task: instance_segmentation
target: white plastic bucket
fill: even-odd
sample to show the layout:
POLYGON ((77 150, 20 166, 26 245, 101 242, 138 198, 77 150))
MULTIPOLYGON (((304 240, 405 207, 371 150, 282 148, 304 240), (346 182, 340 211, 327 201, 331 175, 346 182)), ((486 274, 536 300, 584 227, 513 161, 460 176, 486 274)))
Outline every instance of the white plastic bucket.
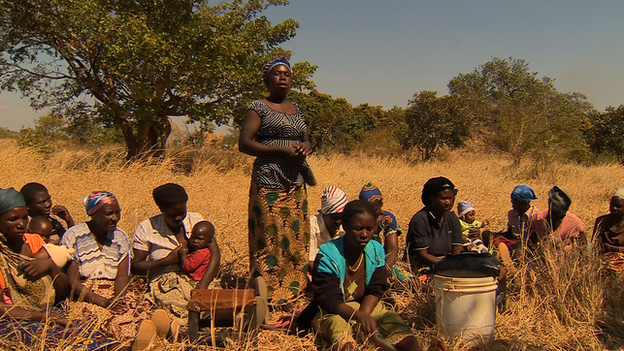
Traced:
POLYGON ((470 278, 449 277, 440 275, 434 275, 433 280, 436 296, 436 322, 441 333, 451 338, 459 337, 464 341, 469 341, 476 344, 491 339, 494 331, 496 311, 496 292, 498 284, 494 277, 470 278))

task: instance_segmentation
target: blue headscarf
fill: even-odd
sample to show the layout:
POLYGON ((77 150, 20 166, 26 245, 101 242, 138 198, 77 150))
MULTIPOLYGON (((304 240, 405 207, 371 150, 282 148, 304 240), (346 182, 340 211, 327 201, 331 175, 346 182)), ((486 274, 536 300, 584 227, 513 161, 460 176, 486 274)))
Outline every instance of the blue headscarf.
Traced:
POLYGON ((20 207, 26 207, 26 203, 22 194, 13 188, 12 187, 7 189, 0 189, 0 215, 5 213, 15 208, 20 207))
POLYGON ((375 186, 371 181, 363 186, 359 194, 359 200, 370 201, 368 202, 383 200, 382 195, 382 194, 379 188, 375 186))
POLYGON ((528 203, 529 202, 537 199, 533 190, 529 187, 525 185, 517 185, 513 190, 511 194, 511 198, 519 201, 528 203))
POLYGON ((111 193, 106 191, 93 191, 82 200, 85 206, 86 211, 89 216, 93 215, 98 210, 105 205, 111 202, 116 200, 115 196, 111 193))

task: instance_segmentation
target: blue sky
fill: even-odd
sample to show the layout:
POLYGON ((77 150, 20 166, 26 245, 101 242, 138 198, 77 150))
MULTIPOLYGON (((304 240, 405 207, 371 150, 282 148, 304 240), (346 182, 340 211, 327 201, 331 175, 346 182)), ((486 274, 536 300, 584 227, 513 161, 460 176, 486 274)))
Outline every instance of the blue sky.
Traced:
MULTIPOLYGON (((555 85, 560 92, 578 91, 586 95, 595 108, 602 110, 607 106, 618 106, 624 102, 624 1, 530 0, 515 1, 487 0, 459 1, 433 0, 427 1, 405 0, 291 0, 290 6, 270 8, 265 14, 275 23, 291 17, 301 23, 296 37, 283 46, 293 51, 292 62, 307 61, 320 67, 313 78, 320 92, 347 99, 352 105, 367 103, 384 107, 405 106, 414 93, 424 90, 435 90, 441 95, 446 94, 448 81, 460 73, 470 72, 493 57, 505 58, 511 56, 529 61, 531 70, 556 79, 555 85)), ((30 110, 28 103, 17 95, 2 92, 0 96, 0 125, 17 131, 21 125, 32 126, 32 120, 42 113, 30 110)))

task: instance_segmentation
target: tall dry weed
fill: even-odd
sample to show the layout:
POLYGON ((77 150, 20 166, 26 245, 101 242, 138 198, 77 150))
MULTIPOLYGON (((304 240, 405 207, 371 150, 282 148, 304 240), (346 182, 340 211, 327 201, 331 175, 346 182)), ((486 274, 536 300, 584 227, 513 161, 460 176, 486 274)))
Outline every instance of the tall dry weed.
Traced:
MULTIPOLYGON (((92 190, 107 189, 117 196, 122 208, 121 229, 130 235, 141 221, 159 212, 151 197, 152 188, 167 182, 176 182, 185 187, 189 194, 188 210, 198 212, 214 223, 224 265, 241 276, 248 271, 247 224, 247 206, 252 158, 229 149, 183 150, 168 159, 145 163, 126 163, 122 149, 63 150, 44 157, 29 150, 17 148, 14 140, 0 140, 0 187, 20 187, 33 180, 47 185, 54 203, 67 205, 77 222, 88 220, 80 199, 92 190)), ((443 160, 415 163, 362 153, 350 155, 314 156, 309 160, 320 185, 307 188, 312 213, 320 207, 320 193, 325 186, 336 185, 345 191, 350 199, 356 199, 362 185, 372 180, 383 192, 385 209, 395 213, 405 233, 412 215, 422 207, 420 196, 422 186, 428 178, 442 175, 451 179, 459 190, 457 201, 469 200, 477 210, 477 219, 490 218, 492 231, 504 229, 510 204, 509 194, 516 184, 527 184, 534 189, 539 199, 532 203, 542 210, 547 207, 546 192, 555 184, 569 192, 573 200, 571 211, 587 224, 590 234, 596 217, 607 212, 609 198, 616 188, 624 185, 624 169, 616 165, 585 167, 567 164, 552 164, 535 176, 530 161, 513 168, 511 159, 503 155, 476 153, 465 149, 445 154, 443 160)), ((508 311, 498 315, 494 342, 487 347, 492 350, 593 350, 616 349, 624 344, 624 304, 621 281, 603 272, 599 267, 599 263, 588 249, 569 252, 552 251, 545 261, 536 266, 526 262, 521 265, 519 275, 510 283, 512 287, 508 311)), ((436 333, 431 299, 404 292, 395 292, 393 298, 394 306, 413 327, 423 344, 436 333)), ((299 338, 272 331, 262 331, 258 337, 260 347, 282 350, 314 348, 314 337, 299 338)), ((244 341, 232 341, 231 348, 240 350, 249 349, 251 344, 244 341)), ((460 350, 464 347, 450 340, 450 349, 460 350)), ((183 350, 185 345, 168 345, 173 350, 183 350)))

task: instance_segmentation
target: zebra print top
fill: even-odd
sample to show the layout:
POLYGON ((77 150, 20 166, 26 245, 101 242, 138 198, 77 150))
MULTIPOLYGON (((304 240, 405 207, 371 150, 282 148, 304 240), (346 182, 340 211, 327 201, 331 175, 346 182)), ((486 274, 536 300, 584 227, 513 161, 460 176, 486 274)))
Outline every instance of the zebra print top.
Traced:
MULTIPOLYGON (((248 109, 256 112, 261 117, 261 124, 256 136, 256 141, 266 145, 280 147, 288 147, 301 142, 307 130, 302 109, 298 105, 293 103, 297 112, 293 115, 272 110, 264 100, 256 100, 250 103, 248 109)), ((293 164, 280 155, 271 155, 269 156, 258 156, 254 162, 252 179, 259 187, 267 189, 289 190, 307 183, 314 186, 316 182, 306 159, 299 163, 293 164)))

